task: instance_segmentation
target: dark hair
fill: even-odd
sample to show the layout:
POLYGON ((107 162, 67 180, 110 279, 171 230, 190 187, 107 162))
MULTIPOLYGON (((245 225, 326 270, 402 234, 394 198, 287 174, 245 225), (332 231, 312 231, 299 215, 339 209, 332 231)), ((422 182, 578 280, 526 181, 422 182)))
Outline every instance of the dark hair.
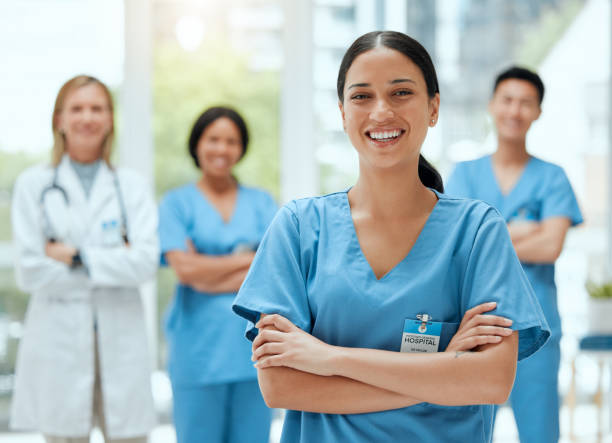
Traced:
POLYGON ((191 131, 188 141, 189 152, 196 166, 200 169, 200 164, 197 155, 197 145, 203 133, 208 126, 220 118, 227 118, 234 122, 238 128, 241 136, 242 150, 241 159, 246 154, 249 138, 247 127, 245 122, 238 112, 228 107, 217 106, 209 108, 202 113, 195 122, 191 131))
POLYGON ((539 104, 541 105, 544 97, 545 87, 539 75, 532 71, 523 67, 513 66, 501 72, 496 78, 493 89, 493 94, 495 93, 500 83, 505 80, 512 79, 517 79, 526 81, 532 84, 537 90, 539 98, 539 104))
MULTIPOLYGON (((392 31, 375 31, 363 35, 353 42, 343 57, 339 70, 337 82, 337 91, 340 102, 344 103, 344 90, 347 72, 356 58, 363 53, 378 47, 384 47, 398 51, 410 59, 421 71, 426 83, 428 96, 432 98, 440 92, 436 72, 430 56, 427 51, 419 42, 403 33, 392 31)), ((421 155, 419 157, 418 172, 420 180, 425 186, 433 188, 440 192, 444 192, 442 178, 436 169, 421 155)))

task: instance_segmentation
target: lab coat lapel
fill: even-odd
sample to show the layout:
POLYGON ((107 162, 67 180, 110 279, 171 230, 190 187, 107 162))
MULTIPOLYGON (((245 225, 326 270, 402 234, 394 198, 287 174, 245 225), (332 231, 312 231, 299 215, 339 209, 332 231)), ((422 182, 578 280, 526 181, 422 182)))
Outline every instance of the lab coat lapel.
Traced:
POLYGON ((58 167, 58 183, 67 193, 69 200, 68 210, 69 218, 67 233, 69 242, 78 246, 82 241, 85 229, 88 224, 87 200, 81 183, 76 173, 71 165, 68 155, 64 155, 58 167))
POLYGON ((115 198, 115 194, 114 175, 110 168, 106 162, 102 162, 92 185, 89 202, 89 215, 90 221, 94 221, 98 223, 103 215, 103 211, 108 208, 109 202, 110 201, 115 198))

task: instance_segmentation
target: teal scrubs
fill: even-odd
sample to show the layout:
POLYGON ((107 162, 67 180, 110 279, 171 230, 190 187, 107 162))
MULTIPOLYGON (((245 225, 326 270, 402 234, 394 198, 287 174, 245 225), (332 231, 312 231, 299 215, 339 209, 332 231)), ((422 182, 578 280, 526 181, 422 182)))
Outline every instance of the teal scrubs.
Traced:
MULTIPOLYGON (((502 194, 494 174, 491 156, 486 156, 476 160, 458 163, 446 186, 447 193, 455 196, 479 199, 497 208, 507 223, 525 220, 540 222, 552 217, 567 217, 573 226, 583 221, 573 190, 562 168, 553 164, 531 156, 520 178, 509 194, 502 194)), ((518 364, 516 380, 510 400, 516 420, 521 442, 557 442, 559 438, 559 410, 558 375, 560 355, 561 322, 557 306, 557 291, 554 279, 554 263, 537 264, 521 263, 541 305, 551 330, 551 339, 542 350, 527 360, 518 364)))
MULTIPOLYGON (((246 322, 232 314, 231 306, 236 293, 210 294, 200 292, 188 285, 178 284, 166 313, 165 328, 168 345, 168 371, 172 383, 174 400, 174 419, 179 443, 220 442, 267 442, 271 416, 259 392, 255 371, 250 360, 251 350, 243 335, 246 322), (239 421, 253 423, 253 427, 238 426, 239 421)), ((246 249, 256 249, 278 208, 269 193, 254 188, 239 186, 235 210, 230 220, 226 223, 195 184, 189 184, 166 193, 160 205, 159 230, 161 250, 161 264, 166 266, 165 253, 174 250, 186 250, 186 241, 190 238, 198 252, 209 255, 226 255, 246 249)))
MULTIPOLYGON (((292 201, 278 212, 262 242, 248 275, 234 302, 233 311, 250 320, 246 335, 251 340, 258 334, 253 325, 261 313, 283 315, 303 330, 332 345, 400 351, 405 319, 415 320, 418 314, 428 314, 434 322, 442 322, 441 351, 456 331, 466 310, 483 302, 496 301, 498 305, 494 313, 514 319, 513 328, 519 331, 519 360, 527 357, 543 345, 549 335, 548 326, 513 249, 503 220, 495 210, 482 202, 452 198, 442 194, 409 254, 381 279, 377 279, 361 250, 355 231, 347 195, 346 191, 321 197, 292 201)), ((493 406, 485 405, 452 407, 421 403, 410 407, 381 412, 358 414, 322 414, 288 410, 283 428, 282 442, 390 442, 409 441, 440 442, 491 442, 493 406)))

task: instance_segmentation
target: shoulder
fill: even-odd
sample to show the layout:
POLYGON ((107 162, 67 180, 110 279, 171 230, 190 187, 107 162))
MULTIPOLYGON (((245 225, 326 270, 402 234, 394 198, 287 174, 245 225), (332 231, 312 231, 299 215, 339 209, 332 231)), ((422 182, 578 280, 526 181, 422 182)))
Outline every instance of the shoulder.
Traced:
POLYGON ((322 218, 327 217, 346 207, 348 203, 347 194, 347 190, 332 193, 320 196, 297 199, 290 202, 285 206, 290 208, 299 221, 313 222, 316 221, 320 222, 322 218))
POLYGON ((538 172, 538 174, 551 179, 555 179, 566 177, 564 169, 560 166, 554 163, 532 156, 531 160, 535 168, 538 172))
POLYGON ((490 161, 490 155, 486 155, 472 160, 463 161, 459 162, 455 165, 455 169, 461 171, 469 171, 480 168, 488 162, 490 161))
POLYGON ((119 180, 121 184, 125 184, 127 186, 134 186, 143 187, 147 186, 147 182, 142 174, 130 168, 122 167, 117 167, 115 170, 119 180))
POLYGON ((449 229, 458 229, 465 234, 461 238, 469 237, 469 233, 475 235, 484 225, 495 224, 505 227, 505 221, 497 209, 482 201, 474 199, 456 197, 445 194, 438 194, 440 199, 439 203, 449 229))
POLYGON ((343 191, 320 196, 296 199, 288 202, 280 208, 275 217, 275 223, 291 223, 299 231, 313 231, 318 232, 328 219, 332 217, 337 217, 339 211, 343 210, 348 204, 346 195, 348 191, 343 191))
POLYGON ((190 201, 193 197, 194 185, 193 183, 189 183, 184 185, 171 189, 165 192, 162 197, 162 201, 171 202, 190 201))
POLYGON ((249 197, 249 199, 253 199, 259 202, 262 201, 267 203, 270 202, 275 202, 274 198, 268 191, 261 188, 250 186, 240 185, 240 191, 249 197))
POLYGON ((38 190, 44 185, 50 184, 52 179, 54 168, 48 163, 46 164, 39 164, 31 166, 27 168, 19 174, 15 182, 15 188, 25 188, 29 190, 38 190))

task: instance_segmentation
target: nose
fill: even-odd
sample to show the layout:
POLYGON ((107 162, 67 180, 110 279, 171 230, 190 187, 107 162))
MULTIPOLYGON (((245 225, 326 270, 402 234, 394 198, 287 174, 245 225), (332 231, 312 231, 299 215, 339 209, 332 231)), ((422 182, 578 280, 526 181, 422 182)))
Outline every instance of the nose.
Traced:
POLYGON ((384 98, 381 98, 376 101, 372 110, 370 114, 370 118, 374 121, 379 122, 383 122, 393 117, 394 113, 392 108, 389 104, 384 98))
POLYGON ((520 114, 521 106, 519 102, 515 101, 511 103, 509 107, 509 113, 514 117, 518 116, 520 114))

